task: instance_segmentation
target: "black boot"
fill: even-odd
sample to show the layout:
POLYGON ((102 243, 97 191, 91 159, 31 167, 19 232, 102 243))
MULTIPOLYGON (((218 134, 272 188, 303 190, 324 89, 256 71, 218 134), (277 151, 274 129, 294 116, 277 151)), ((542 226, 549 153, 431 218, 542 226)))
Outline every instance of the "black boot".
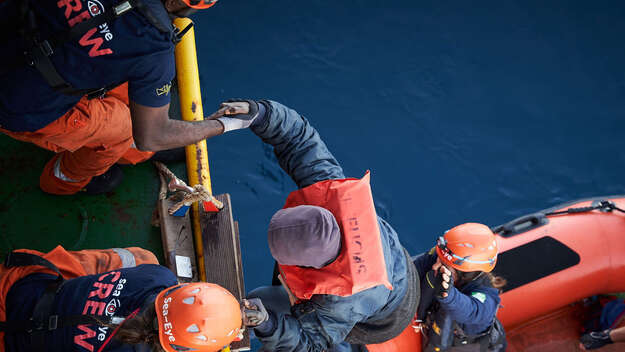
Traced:
POLYGON ((123 173, 120 167, 116 164, 113 164, 104 174, 97 176, 93 177, 83 190, 86 194, 95 195, 107 193, 112 191, 122 182, 123 178, 123 173))

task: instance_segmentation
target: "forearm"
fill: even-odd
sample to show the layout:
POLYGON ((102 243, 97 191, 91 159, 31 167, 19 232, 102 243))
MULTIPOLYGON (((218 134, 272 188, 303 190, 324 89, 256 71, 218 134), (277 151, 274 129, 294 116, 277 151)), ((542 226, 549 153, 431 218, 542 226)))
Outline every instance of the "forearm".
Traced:
POLYGON ((216 136, 223 133, 223 126, 218 120, 208 120, 192 122, 168 119, 163 125, 158 133, 154 133, 149 139, 149 142, 138 145, 139 149, 145 150, 156 151, 170 149, 190 145, 202 140, 216 136))
POLYGON ((625 342, 625 326, 617 328, 616 328, 610 331, 610 337, 612 341, 616 343, 619 342, 625 342))
POLYGON ((273 146, 275 155, 284 171, 289 174, 296 184, 301 188, 322 180, 344 178, 343 170, 328 149, 317 131, 311 126, 307 120, 295 111, 285 106, 275 102, 263 102, 268 105, 267 116, 263 116, 262 123, 258 123, 251 126, 252 131, 256 134, 265 142, 273 146))

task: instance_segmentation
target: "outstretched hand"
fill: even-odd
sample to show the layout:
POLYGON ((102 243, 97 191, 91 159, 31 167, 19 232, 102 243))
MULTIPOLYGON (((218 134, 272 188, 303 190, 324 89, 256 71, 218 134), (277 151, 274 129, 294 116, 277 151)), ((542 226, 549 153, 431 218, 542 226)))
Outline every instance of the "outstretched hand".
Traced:
POLYGON ((256 327, 263 323, 269 319, 269 315, 262 302, 260 298, 252 298, 248 299, 243 299, 242 302, 243 303, 241 308, 243 320, 243 325, 250 327, 256 327))
POLYGON ((247 101, 234 101, 230 102, 225 102, 221 103, 219 109, 206 118, 209 119, 216 119, 223 116, 229 115, 244 114, 248 114, 250 105, 247 101))
POLYGON ((224 127, 224 133, 229 131, 247 128, 252 124, 259 114, 259 107, 257 102, 253 100, 239 99, 231 99, 221 104, 219 109, 206 118, 209 119, 215 119, 221 122, 224 127))

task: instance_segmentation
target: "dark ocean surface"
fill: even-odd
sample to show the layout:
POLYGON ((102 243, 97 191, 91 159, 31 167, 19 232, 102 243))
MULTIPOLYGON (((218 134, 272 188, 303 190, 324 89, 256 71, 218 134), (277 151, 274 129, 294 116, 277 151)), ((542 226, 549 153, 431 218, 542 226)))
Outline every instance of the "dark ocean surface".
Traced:
MULTIPOLYGON (((405 1, 291 1, 221 0, 215 7, 195 16, 205 114, 212 112, 222 100, 233 97, 269 98, 301 111, 316 127, 349 176, 361 177, 369 168, 377 211, 396 229, 405 247, 413 254, 432 248, 435 238, 450 227, 472 220, 494 226, 528 213, 577 198, 623 193, 625 110, 625 3, 621 1, 405 1)), ((208 141, 214 192, 230 192, 240 227, 247 290, 270 283, 272 261, 266 242, 266 228, 273 213, 281 207, 287 194, 296 187, 278 166, 271 150, 249 131, 237 131, 208 141)))

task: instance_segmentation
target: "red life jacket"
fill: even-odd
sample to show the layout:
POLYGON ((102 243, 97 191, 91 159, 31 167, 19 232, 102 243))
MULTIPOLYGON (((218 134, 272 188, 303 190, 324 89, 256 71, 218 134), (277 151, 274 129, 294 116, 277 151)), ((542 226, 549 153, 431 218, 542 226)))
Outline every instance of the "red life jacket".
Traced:
POLYGON ((286 285, 298 299, 306 300, 315 294, 328 294, 340 296, 348 296, 382 284, 390 290, 394 289, 388 279, 378 223, 369 182, 370 175, 368 170, 362 179, 325 180, 293 192, 288 196, 284 208, 289 208, 301 205, 310 205, 323 207, 333 214, 339 226, 342 235, 342 249, 335 261, 320 269, 284 265, 280 265, 282 277, 286 285))

